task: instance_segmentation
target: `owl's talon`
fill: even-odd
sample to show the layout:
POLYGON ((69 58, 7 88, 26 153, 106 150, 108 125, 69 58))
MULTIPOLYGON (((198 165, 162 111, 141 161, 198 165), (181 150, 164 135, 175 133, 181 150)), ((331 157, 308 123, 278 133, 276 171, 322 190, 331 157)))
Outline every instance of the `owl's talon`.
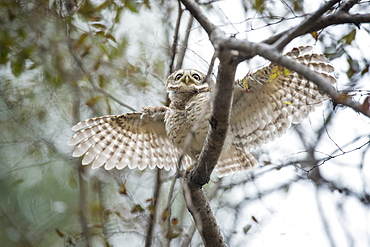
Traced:
POLYGON ((196 160, 195 158, 196 161, 190 165, 188 166, 190 167, 186 168, 186 174, 190 173, 195 167, 196 164, 199 157, 199 155, 196 155, 196 160))
POLYGON ((192 172, 191 171, 191 169, 192 171, 195 166, 195 163, 197 162, 193 163, 186 169, 186 173, 192 172))

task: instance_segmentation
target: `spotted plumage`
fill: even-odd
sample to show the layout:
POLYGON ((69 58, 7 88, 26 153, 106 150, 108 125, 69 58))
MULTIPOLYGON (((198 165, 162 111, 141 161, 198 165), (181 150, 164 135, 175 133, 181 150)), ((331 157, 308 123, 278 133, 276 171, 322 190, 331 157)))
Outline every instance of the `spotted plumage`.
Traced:
MULTIPOLYGON (((73 130, 78 131, 68 144, 72 146, 77 145, 73 156, 80 156, 85 155, 82 161, 84 165, 92 163, 93 168, 104 166, 106 170, 114 168, 121 169, 125 167, 143 169, 147 167, 154 168, 175 169, 187 135, 203 112, 203 118, 195 132, 193 140, 183 160, 181 168, 185 168, 195 161, 196 157, 200 152, 209 129, 209 120, 211 115, 210 90, 204 74, 196 70, 179 70, 170 75, 166 83, 166 88, 171 102, 169 107, 146 107, 140 112, 94 118, 83 121, 74 126, 73 130)), ((250 151, 284 134, 292 123, 298 123, 324 101, 327 97, 318 90, 317 86, 296 73, 274 63, 270 64, 256 71, 250 72, 242 79, 235 81, 233 102, 230 117, 230 127, 216 169, 220 176, 237 171, 245 170, 257 164, 257 162, 250 151)), ((286 56, 297 61, 328 78, 331 83, 335 83, 335 79, 332 74, 335 69, 327 61, 324 55, 312 53, 312 47, 298 47, 287 53, 286 56)))

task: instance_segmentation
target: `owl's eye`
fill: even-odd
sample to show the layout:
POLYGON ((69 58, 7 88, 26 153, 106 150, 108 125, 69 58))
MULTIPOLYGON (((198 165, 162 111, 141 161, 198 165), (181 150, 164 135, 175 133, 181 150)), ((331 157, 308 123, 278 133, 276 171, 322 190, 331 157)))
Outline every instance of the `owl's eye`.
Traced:
POLYGON ((182 78, 183 74, 177 74, 175 78, 176 81, 180 80, 182 78))
POLYGON ((194 79, 199 81, 200 80, 200 76, 197 74, 193 74, 192 76, 194 79))

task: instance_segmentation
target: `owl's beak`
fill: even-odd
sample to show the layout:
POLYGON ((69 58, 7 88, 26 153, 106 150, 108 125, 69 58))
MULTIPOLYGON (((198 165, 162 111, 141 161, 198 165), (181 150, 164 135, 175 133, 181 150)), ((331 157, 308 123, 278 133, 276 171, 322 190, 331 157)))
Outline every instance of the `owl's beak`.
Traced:
POLYGON ((185 84, 188 84, 189 82, 189 76, 185 76, 185 84))

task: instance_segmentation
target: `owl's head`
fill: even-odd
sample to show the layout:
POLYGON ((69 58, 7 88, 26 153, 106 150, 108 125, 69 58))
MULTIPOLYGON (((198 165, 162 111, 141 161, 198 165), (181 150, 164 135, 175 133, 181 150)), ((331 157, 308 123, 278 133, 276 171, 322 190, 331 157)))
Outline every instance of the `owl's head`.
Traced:
POLYGON ((208 91, 208 84, 205 79, 206 75, 194 69, 182 69, 177 71, 176 71, 169 76, 167 80, 166 85, 167 92, 172 93, 195 93, 208 91))

